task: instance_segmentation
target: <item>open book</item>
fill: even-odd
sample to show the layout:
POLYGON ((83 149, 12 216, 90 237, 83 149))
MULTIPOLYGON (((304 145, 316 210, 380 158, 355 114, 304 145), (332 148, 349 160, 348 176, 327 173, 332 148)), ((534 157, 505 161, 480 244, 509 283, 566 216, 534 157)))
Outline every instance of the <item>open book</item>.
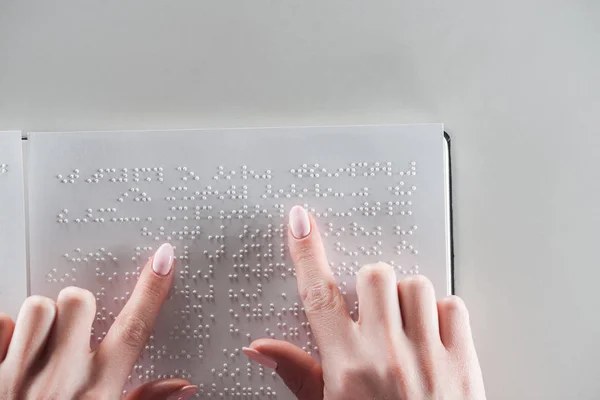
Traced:
POLYGON ((0 309, 14 315, 27 294, 40 294, 54 298, 63 287, 74 285, 88 289, 96 296, 98 313, 93 327, 92 344, 100 341, 135 285, 138 271, 162 243, 171 242, 177 257, 174 285, 146 351, 142 355, 130 384, 172 375, 186 377, 199 386, 201 397, 251 390, 268 399, 287 392, 278 378, 249 363, 240 350, 254 339, 267 336, 288 340, 318 357, 297 293, 294 270, 286 251, 287 213, 293 205, 302 205, 315 216, 326 244, 331 268, 353 316, 357 317, 355 274, 364 263, 384 261, 394 266, 399 279, 410 274, 424 274, 432 280, 439 298, 452 292, 452 263, 450 197, 449 145, 441 124, 416 125, 161 131, 34 133, 0 132, 0 309))

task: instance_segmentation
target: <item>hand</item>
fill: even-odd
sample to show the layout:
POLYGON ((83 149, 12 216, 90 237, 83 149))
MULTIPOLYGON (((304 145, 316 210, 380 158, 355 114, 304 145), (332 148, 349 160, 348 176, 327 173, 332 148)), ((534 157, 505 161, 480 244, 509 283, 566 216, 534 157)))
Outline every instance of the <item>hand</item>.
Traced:
POLYGON ((347 312, 344 301, 331 272, 316 224, 301 207, 294 207, 290 213, 290 250, 296 269, 299 290, 307 317, 319 348, 322 362, 321 366, 306 353, 290 343, 269 339, 256 340, 244 353, 261 364, 274 368, 299 400, 434 399, 485 399, 483 380, 472 338, 467 308, 459 297, 451 296, 437 302, 431 282, 423 276, 410 276, 397 283, 393 268, 383 263, 364 266, 359 271, 357 279, 357 293, 359 297, 359 320, 355 323, 347 312))
MULTIPOLYGON (((96 313, 96 300, 93 294, 80 288, 70 287, 61 291, 56 302, 42 296, 32 296, 25 300, 15 324, 8 315, 0 314, 0 399, 38 399, 42 398, 65 399, 121 399, 123 388, 132 369, 151 333, 160 308, 168 293, 173 277, 173 248, 168 244, 164 244, 144 268, 131 297, 117 318, 97 350, 91 351, 89 344, 92 324, 96 313)), ((187 399, 196 393, 197 387, 182 379, 166 379, 147 383, 128 395, 127 400, 142 399, 146 400, 187 399)))

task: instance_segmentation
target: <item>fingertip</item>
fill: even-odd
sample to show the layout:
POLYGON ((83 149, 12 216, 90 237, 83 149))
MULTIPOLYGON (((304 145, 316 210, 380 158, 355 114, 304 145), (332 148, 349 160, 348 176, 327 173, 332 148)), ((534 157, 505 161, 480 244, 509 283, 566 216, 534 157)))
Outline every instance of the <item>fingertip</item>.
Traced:
POLYGON ((243 347, 242 352, 250 359, 265 367, 272 369, 277 369, 278 364, 277 361, 258 350, 254 348, 248 347, 243 347))
POLYGON ((155 254, 152 261, 152 269, 157 275, 161 276, 165 276, 169 274, 173 266, 174 256, 174 250, 171 244, 167 243, 162 244, 155 254))
POLYGON ((267 338, 262 338, 254 341, 247 347, 242 349, 247 356, 249 357, 248 350, 256 351, 263 355, 272 359, 277 363, 281 362, 285 365, 289 363, 285 360, 291 360, 295 362, 307 358, 313 359, 309 355, 297 346, 287 341, 267 338))
POLYGON ((194 385, 189 385, 180 389, 169 396, 167 400, 186 400, 190 399, 196 394, 198 390, 198 386, 194 385))
POLYGON ((56 310, 56 305, 54 301, 46 297, 38 295, 32 295, 25 300, 22 306, 21 310, 31 310, 36 313, 50 313, 54 314, 56 310))
POLYGON ((425 276, 420 274, 410 275, 398 281, 397 285, 400 298, 404 297, 411 298, 422 298, 435 299, 435 289, 430 279, 425 276))
POLYGON ((384 286, 390 282, 396 283, 396 276, 393 267, 386 263, 382 262, 371 264, 367 264, 360 268, 358 272, 357 282, 363 282, 366 284, 377 287, 381 287, 384 286))
POLYGON ((440 337, 446 348, 450 349, 456 347, 461 347, 472 342, 469 313, 465 303, 459 296, 451 295, 442 299, 437 302, 438 310, 440 333, 440 337))
POLYGON ((466 304, 462 298, 456 295, 450 295, 438 301, 441 306, 448 309, 452 311, 462 312, 463 313, 468 314, 468 310, 466 304))
POLYGON ((308 214, 304 207, 296 205, 290 210, 289 215, 289 225, 293 238, 300 240, 305 238, 310 235, 311 231, 311 219, 308 214))
MULTIPOLYGON (((309 354, 295 345, 286 341, 266 338, 256 340, 251 343, 249 349, 259 353, 263 357, 267 357, 277 363, 276 371, 290 390, 301 400, 323 398, 323 382, 322 369, 318 362, 309 354)), ((249 356, 246 351, 243 352, 249 356)), ((255 359, 254 361, 261 362, 255 359)))
POLYGON ((248 347, 253 348, 259 350, 263 347, 269 347, 270 345, 278 343, 280 341, 273 339, 265 338, 261 338, 253 341, 252 342, 248 347))
POLYGON ((295 345, 289 342, 283 340, 279 340, 267 338, 261 338, 256 340, 255 340, 250 344, 248 348, 255 350, 274 358, 278 358, 279 356, 288 354, 293 353, 297 351, 303 351, 295 345))
MULTIPOLYGON (((296 266, 304 267, 304 261, 318 261, 323 262, 326 258, 324 246, 316 221, 312 215, 308 213, 300 206, 295 206, 290 212, 290 216, 288 242, 291 256, 296 266), (309 227, 305 229, 306 234, 302 237, 295 236, 294 231, 300 232, 299 228, 293 228, 297 221, 292 221, 293 213, 304 212, 306 215, 309 227)), ((299 235, 302 236, 301 232, 299 235)))
POLYGON ((470 320, 469 312, 463 299, 455 295, 450 295, 438 301, 438 310, 439 318, 444 321, 448 325, 456 325, 464 327, 468 327, 470 320))

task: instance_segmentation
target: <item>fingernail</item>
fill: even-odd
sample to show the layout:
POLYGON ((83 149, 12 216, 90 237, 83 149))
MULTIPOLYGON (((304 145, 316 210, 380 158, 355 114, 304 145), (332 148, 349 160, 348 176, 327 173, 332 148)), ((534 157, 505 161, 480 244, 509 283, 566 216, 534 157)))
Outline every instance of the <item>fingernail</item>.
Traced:
POLYGON ((310 221, 308 214, 303 207, 299 206, 295 206, 290 210, 289 217, 289 222, 290 226, 293 236, 297 239, 302 239, 308 236, 311 230, 310 221))
POLYGON ((194 385, 189 385, 182 388, 176 392, 170 395, 167 400, 188 400, 194 396, 197 393, 198 387, 194 385))
POLYGON ((158 249, 154 256, 152 267, 153 271, 157 274, 162 276, 166 275, 170 272, 172 265, 174 256, 174 252, 173 248, 169 243, 165 243, 158 249))
POLYGON ((277 362, 269 357, 268 357, 254 349, 246 347, 242 347, 242 351, 247 357, 256 362, 268 368, 273 369, 277 369, 277 362))

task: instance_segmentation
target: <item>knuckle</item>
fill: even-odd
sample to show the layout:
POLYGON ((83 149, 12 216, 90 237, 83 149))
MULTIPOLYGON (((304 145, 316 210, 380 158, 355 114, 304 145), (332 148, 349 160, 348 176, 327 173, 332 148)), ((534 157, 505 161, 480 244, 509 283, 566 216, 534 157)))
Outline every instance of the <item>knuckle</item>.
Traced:
POLYGON ((37 295, 34 295, 27 298, 23 304, 23 308, 28 310, 37 315, 54 313, 55 307, 55 303, 50 299, 46 297, 37 295))
POLYGON ((59 294, 57 300, 58 307, 79 308, 84 308, 89 309, 95 305, 95 297, 90 291, 76 287, 67 287, 62 290, 59 294))
POLYGON ((396 361, 391 361, 387 367, 386 372, 387 377, 385 378, 393 381, 397 381, 404 375, 404 371, 400 362, 396 361))
POLYGON ((358 275, 358 279, 364 282, 369 285, 374 286, 380 286, 390 279, 395 279, 395 275, 392 267, 388 264, 382 262, 374 264, 368 264, 360 268, 358 275))
POLYGON ((419 294, 434 293, 433 283, 426 277, 422 275, 413 275, 403 279, 400 283, 401 288, 415 294, 419 294))
POLYGON ((127 315, 118 317, 122 320, 116 325, 120 327, 118 332, 120 340, 132 351, 137 351, 145 344, 152 332, 152 327, 149 322, 145 319, 135 315, 127 315))
POLYGON ((335 281, 331 280, 322 280, 308 285, 301 290, 301 296, 306 312, 310 314, 335 312, 340 309, 341 305, 335 281))
POLYGON ((452 295, 443 299, 440 304, 444 312, 448 312, 448 313, 461 315, 468 316, 468 310, 464 301, 459 296, 452 295))

